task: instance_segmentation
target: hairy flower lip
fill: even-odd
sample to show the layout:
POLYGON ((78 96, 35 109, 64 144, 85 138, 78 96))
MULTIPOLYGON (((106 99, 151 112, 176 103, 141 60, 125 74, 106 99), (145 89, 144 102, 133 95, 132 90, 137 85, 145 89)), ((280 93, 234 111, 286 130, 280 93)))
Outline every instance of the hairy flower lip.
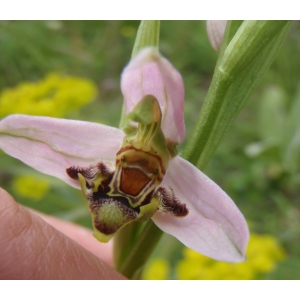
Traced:
POLYGON ((121 206, 134 212, 139 213, 140 209, 139 207, 131 207, 128 201, 125 197, 120 196, 118 197, 114 197, 114 198, 110 196, 103 195, 96 193, 94 193, 95 199, 94 197, 94 201, 98 202, 105 201, 112 202, 116 202, 120 204, 121 206))

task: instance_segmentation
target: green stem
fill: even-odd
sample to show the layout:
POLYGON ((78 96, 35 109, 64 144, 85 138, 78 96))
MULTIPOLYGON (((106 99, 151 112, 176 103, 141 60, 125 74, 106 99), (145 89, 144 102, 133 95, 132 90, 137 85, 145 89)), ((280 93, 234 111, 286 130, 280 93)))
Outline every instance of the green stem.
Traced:
POLYGON ((141 21, 141 23, 139 27, 132 53, 132 57, 133 59, 136 55, 142 48, 151 46, 156 47, 158 48, 159 42, 160 22, 161 21, 141 21))
POLYGON ((141 231, 144 224, 145 223, 137 222, 132 222, 134 223, 130 223, 126 226, 117 232, 114 238, 114 255, 115 267, 118 271, 128 256, 131 250, 135 244, 138 239, 138 236, 141 231))
POLYGON ((232 80, 236 79, 253 61, 274 38, 287 23, 289 21, 244 21, 238 29, 236 33, 228 45, 225 51, 219 66, 218 65, 219 72, 225 73, 224 75, 232 80))
POLYGON ((221 50, 211 85, 207 94, 194 130, 183 152, 183 157, 201 169, 204 168, 215 151, 229 127, 235 119, 256 86, 273 61, 283 42, 290 27, 290 23, 286 21, 244 21, 242 24, 236 23, 240 27, 232 26, 232 22, 227 26, 221 50), (231 37, 235 30, 235 35, 231 37))
MULTIPOLYGON (((196 124, 190 138, 181 155, 182 157, 186 159, 193 164, 196 165, 201 154, 205 147, 206 143, 209 138, 211 129, 215 120, 215 116, 217 116, 220 110, 222 103, 223 99, 222 94, 222 87, 226 88, 228 85, 225 80, 216 75, 217 71, 215 71, 209 90, 207 94, 196 124), (218 95, 219 96, 214 98, 214 95, 218 95), (210 96, 213 99, 209 100, 210 96)), ((226 50, 228 45, 232 39, 243 22, 244 21, 228 21, 227 24, 222 43, 215 70, 219 70, 218 69, 226 50)), ((201 169, 204 168, 204 164, 203 166, 197 166, 201 169)))
POLYGON ((125 260, 119 270, 122 274, 131 279, 137 279, 137 273, 140 274, 140 271, 151 254, 161 237, 163 233, 153 222, 152 220, 149 220, 141 234, 139 235, 138 239, 125 260))
MULTIPOLYGON (((224 97, 229 86, 229 80, 221 76, 214 76, 208 93, 205 100, 207 105, 203 107, 195 127, 192 135, 182 153, 182 157, 186 159, 196 166, 199 156, 203 151, 209 138, 216 119, 221 109, 224 97)), ((198 167, 204 167, 203 165, 198 167)))

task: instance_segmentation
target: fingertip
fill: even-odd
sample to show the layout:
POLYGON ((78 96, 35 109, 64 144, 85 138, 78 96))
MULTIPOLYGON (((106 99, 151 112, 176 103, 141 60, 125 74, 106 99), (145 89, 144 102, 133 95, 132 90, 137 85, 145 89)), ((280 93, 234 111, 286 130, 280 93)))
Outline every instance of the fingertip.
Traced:
POLYGON ((1 207, 0 213, 1 215, 7 212, 10 212, 12 208, 17 208, 15 207, 16 203, 15 200, 13 198, 7 191, 0 187, 0 209, 1 207))
POLYGON ((16 203, 14 199, 4 190, 0 188, 0 279, 125 279, 122 275, 118 273, 97 257, 63 234, 47 223, 38 216, 16 203))
POLYGON ((42 214, 34 211, 35 214, 37 214, 44 220, 52 226, 73 240, 92 253, 100 258, 108 264, 113 266, 113 251, 112 240, 108 243, 101 243, 93 236, 93 232, 90 230, 81 226, 68 222, 59 219, 52 216, 42 214))

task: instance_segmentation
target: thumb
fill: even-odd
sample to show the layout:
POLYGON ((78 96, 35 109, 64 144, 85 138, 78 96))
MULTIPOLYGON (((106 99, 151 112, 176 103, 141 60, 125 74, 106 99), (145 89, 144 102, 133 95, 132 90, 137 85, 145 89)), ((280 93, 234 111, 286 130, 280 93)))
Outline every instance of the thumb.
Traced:
POLYGON ((38 216, 16 203, 12 197, 7 192, 0 188, 0 279, 126 279, 120 274, 114 270, 99 258, 51 226, 38 216))

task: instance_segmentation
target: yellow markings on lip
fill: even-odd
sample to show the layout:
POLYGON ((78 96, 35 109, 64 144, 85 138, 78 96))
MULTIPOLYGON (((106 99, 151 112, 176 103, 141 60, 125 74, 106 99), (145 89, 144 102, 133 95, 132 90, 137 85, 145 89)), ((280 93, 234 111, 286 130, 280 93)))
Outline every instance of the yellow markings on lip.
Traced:
POLYGON ((154 174, 163 176, 165 173, 162 162, 160 157, 154 154, 137 149, 132 146, 127 146, 122 148, 121 148, 117 154, 117 161, 121 161, 122 167, 133 167, 141 169, 150 178, 154 174))
POLYGON ((120 184, 119 187, 122 192, 128 195, 137 196, 151 181, 153 185, 155 181, 161 182, 163 176, 161 173, 161 165, 160 160, 156 156, 134 148, 135 147, 130 147, 124 151, 120 151, 117 157, 119 162, 117 167, 120 168, 121 172, 120 184))

